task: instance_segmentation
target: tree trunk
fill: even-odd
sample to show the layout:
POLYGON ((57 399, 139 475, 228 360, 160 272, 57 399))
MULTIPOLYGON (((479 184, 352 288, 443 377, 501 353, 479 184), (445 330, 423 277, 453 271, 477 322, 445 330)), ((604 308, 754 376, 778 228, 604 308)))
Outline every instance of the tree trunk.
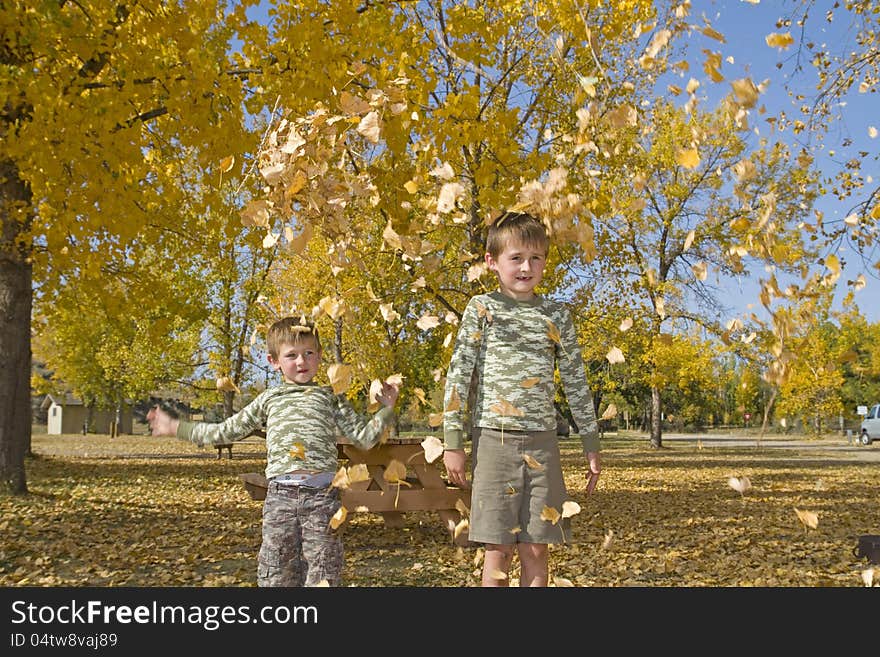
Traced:
POLYGON ((764 437, 769 423, 769 417, 773 407, 773 405, 778 394, 778 389, 774 387, 772 390, 770 398, 765 405, 760 434, 759 439, 764 437))
MULTIPOLYGON (((30 339, 32 296, 32 268, 29 260, 30 244, 28 233, 30 221, 31 195, 29 187, 19 177, 15 165, 6 159, 0 162, 0 219, 3 223, 0 238, 0 316, 3 320, 0 330, 0 361, 3 365, 0 375, 0 494, 27 494, 25 467, 25 455, 30 452, 31 434, 31 413, 30 384, 31 362, 30 339)), ((3 116, 2 133, 6 132, 8 116, 3 116)))
POLYGON ((651 446, 655 448, 662 448, 662 405, 660 388, 652 385, 651 392, 652 396, 651 413, 651 446))

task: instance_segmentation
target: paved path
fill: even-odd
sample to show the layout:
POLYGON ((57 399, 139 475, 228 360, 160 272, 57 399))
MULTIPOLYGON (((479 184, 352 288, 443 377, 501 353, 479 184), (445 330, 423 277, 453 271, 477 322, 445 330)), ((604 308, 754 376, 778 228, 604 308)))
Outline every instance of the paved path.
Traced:
MULTIPOLYGON (((834 436, 813 439, 801 438, 791 438, 773 435, 759 439, 755 436, 731 434, 727 435, 717 434, 688 434, 664 433, 662 437, 664 444, 688 442, 696 445, 698 440, 702 442, 704 448, 718 447, 733 448, 788 449, 807 454, 814 452, 816 456, 830 456, 836 458, 861 462, 880 462, 880 441, 876 441, 867 447, 847 441, 846 437, 834 436)), ((646 435, 642 437, 620 437, 624 440, 648 441, 650 437, 646 435)))

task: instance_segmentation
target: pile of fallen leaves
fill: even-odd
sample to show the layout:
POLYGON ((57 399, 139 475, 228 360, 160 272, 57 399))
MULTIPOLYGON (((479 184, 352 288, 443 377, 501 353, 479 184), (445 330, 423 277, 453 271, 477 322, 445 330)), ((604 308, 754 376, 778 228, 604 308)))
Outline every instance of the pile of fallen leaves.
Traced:
MULTIPOLYGON (((603 476, 591 496, 584 495, 586 463, 575 441, 563 441, 563 464, 570 496, 582 509, 572 520, 572 542, 550 547, 550 583, 560 586, 724 587, 729 586, 862 586, 873 583, 873 567, 852 554, 860 534, 880 534, 876 495, 876 464, 848 461, 834 454, 761 448, 699 448, 686 444, 653 451, 642 441, 607 440, 603 445, 603 476)), ((0 586, 256 586, 256 558, 260 542, 261 503, 250 499, 238 475, 264 470, 266 449, 261 441, 237 443, 230 459, 171 438, 34 435, 34 458, 27 459, 29 497, 0 497, 0 586)), ((351 512, 342 528, 346 549, 345 581, 349 586, 478 586, 483 551, 479 546, 457 547, 435 513, 409 512, 402 528, 386 528, 378 514, 351 512)), ((520 569, 515 559, 510 582, 516 585, 520 569)))

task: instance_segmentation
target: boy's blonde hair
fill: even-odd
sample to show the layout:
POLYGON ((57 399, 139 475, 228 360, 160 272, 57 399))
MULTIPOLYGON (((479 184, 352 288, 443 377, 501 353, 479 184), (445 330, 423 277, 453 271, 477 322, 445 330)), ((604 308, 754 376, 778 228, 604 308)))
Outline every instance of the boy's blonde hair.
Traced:
POLYGON ((507 245, 511 243, 542 249, 546 253, 549 246, 549 242, 545 227, 539 219, 527 213, 511 212, 505 212, 493 222, 489 229, 486 244, 486 250, 493 258, 497 258, 507 245))
POLYGON ((279 357, 282 345, 287 344, 296 344, 307 338, 313 338, 317 350, 321 352, 321 345, 319 335, 314 323, 303 317, 298 318, 292 317, 285 317, 271 324, 267 333, 267 346, 269 354, 275 359, 279 357))

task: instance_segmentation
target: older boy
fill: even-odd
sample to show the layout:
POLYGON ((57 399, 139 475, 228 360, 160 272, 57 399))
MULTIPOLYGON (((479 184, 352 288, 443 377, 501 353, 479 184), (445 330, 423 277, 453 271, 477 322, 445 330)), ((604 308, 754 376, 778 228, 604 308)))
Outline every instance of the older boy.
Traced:
POLYGON ((560 511, 566 496, 556 432, 554 370, 557 366, 594 477, 600 473, 598 426, 571 317, 563 305, 536 295, 534 289, 541 282, 548 252, 548 241, 544 227, 534 216, 518 213, 505 213, 488 229, 485 262, 498 278, 499 291, 472 297, 464 312, 447 375, 444 408, 444 462, 451 482, 467 487, 463 441, 463 407, 469 396, 472 373, 477 372, 475 401, 472 414, 473 485, 469 534, 471 541, 486 543, 482 586, 506 586, 515 544, 521 563, 520 586, 546 586, 548 581, 548 544, 562 542, 566 523, 555 524, 540 517, 545 506, 560 511))
POLYGON ((355 444, 365 449, 374 446, 394 417, 393 408, 398 395, 397 386, 384 383, 382 393, 376 398, 384 405, 369 422, 360 418, 345 397, 312 382, 321 362, 321 345, 317 330, 312 323, 287 316, 271 325, 267 333, 268 363, 283 374, 283 382, 260 393, 253 401, 222 423, 192 423, 175 419, 157 407, 148 414, 152 435, 173 435, 200 445, 221 443, 243 439, 265 424, 266 432, 268 490, 263 509, 262 540, 258 560, 258 585, 262 587, 313 586, 325 581, 332 586, 340 585, 343 566, 343 546, 341 537, 330 528, 330 520, 340 507, 339 492, 330 485, 337 469, 337 428, 355 444))

